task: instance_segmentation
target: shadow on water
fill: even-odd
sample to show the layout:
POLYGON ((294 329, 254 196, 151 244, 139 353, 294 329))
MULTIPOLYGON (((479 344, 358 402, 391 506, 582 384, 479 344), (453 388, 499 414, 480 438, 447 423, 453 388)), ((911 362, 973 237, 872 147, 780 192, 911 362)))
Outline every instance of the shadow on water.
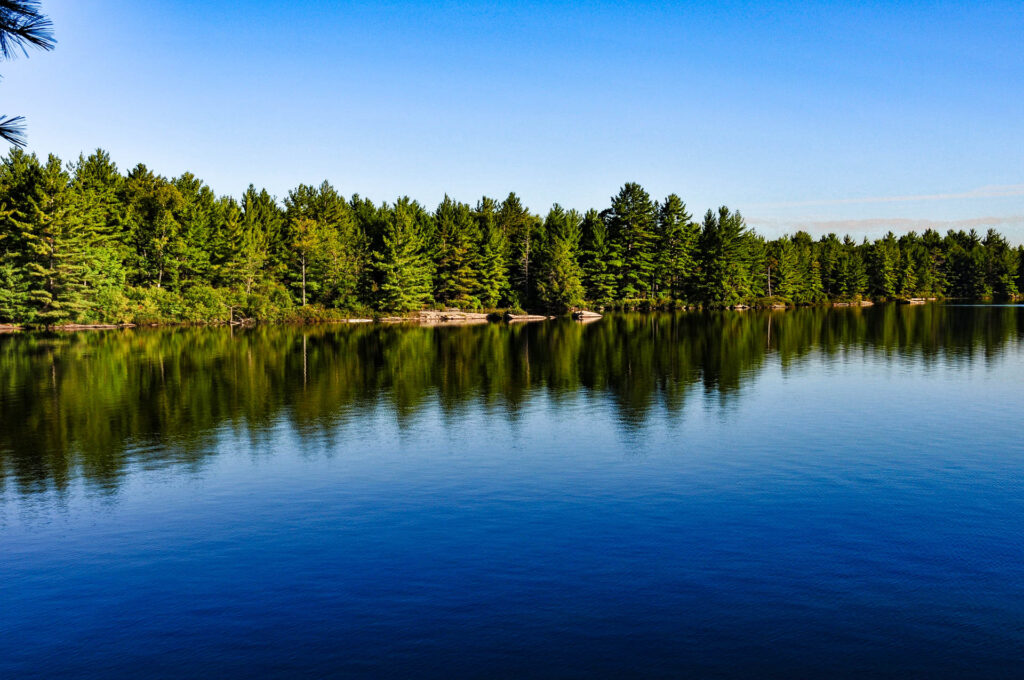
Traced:
POLYGON ((656 408, 681 413, 688 394, 700 389, 725 403, 742 398, 742 387, 773 360, 785 370, 818 355, 856 357, 865 355, 915 357, 926 365, 939 362, 956 367, 982 357, 990 360, 1020 339, 1024 323, 1024 307, 933 305, 840 309, 811 308, 787 311, 611 315, 585 326, 567 320, 515 326, 495 325, 443 328, 383 326, 260 327, 241 331, 222 328, 144 329, 57 335, 29 334, 0 337, 0 490, 12 484, 20 492, 66 487, 77 476, 113 490, 129 465, 196 465, 213 453, 208 440, 222 427, 256 435, 284 419, 300 433, 322 431, 385 405, 401 427, 410 427, 427 408, 439 409, 444 419, 457 419, 472 405, 514 423, 539 396, 555 404, 593 393, 612 403, 620 428, 640 428, 656 408))

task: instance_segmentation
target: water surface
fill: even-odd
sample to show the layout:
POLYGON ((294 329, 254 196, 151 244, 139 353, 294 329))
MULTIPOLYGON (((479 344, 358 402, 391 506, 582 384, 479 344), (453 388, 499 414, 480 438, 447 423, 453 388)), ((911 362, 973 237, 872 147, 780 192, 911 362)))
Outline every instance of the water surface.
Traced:
POLYGON ((615 315, 585 326, 569 322, 428 329, 390 326, 149 330, 0 337, 0 677, 487 677, 1016 676, 1024 653, 1024 448, 1020 441, 1024 377, 1024 308, 928 306, 751 313, 615 315))

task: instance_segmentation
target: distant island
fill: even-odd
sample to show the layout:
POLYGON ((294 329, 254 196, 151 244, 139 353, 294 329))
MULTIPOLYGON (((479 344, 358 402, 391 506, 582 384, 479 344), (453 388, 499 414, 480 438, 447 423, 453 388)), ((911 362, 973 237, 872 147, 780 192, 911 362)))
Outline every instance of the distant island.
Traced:
POLYGON ((282 201, 250 185, 240 199, 218 195, 191 172, 169 180, 140 164, 124 175, 102 149, 67 165, 53 154, 44 160, 14 147, 0 164, 0 324, 55 327, 70 324, 236 323, 242 321, 327 321, 353 316, 401 315, 424 309, 494 310, 562 312, 581 307, 645 309, 750 307, 929 298, 1015 299, 1024 287, 1024 246, 1013 247, 996 230, 889 234, 872 242, 829 234, 817 240, 803 231, 769 241, 747 227, 741 214, 723 206, 696 222, 676 193, 657 201, 636 183, 626 183, 605 208, 579 212, 554 204, 544 217, 530 212, 512 192, 503 201, 484 197, 473 206, 446 197, 433 211, 406 196, 380 205, 356 194, 346 198, 326 181, 319 186, 298 185, 282 201))

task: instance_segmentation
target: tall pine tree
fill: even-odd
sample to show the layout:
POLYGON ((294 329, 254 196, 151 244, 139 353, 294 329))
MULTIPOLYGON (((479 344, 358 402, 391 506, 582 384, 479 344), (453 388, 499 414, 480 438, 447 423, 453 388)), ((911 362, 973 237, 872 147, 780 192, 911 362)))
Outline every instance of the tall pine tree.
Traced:
POLYGON ((434 290, 434 296, 441 303, 466 308, 480 307, 480 300, 473 294, 480 289, 479 264, 479 230, 468 205, 454 201, 446 195, 444 199, 435 212, 435 234, 434 255, 436 264, 434 290))
POLYGON ((675 300, 693 297, 696 271, 696 252, 699 236, 699 228, 694 222, 684 203, 678 195, 671 193, 659 207, 658 214, 657 271, 657 292, 666 294, 675 300))
POLYGON ((498 204, 492 199, 484 197, 478 203, 474 213, 481 239, 479 288, 476 294, 485 307, 493 308, 510 301, 511 290, 508 278, 508 258, 509 246, 504 229, 499 225, 497 212, 498 204))
POLYGON ((546 239, 537 277, 537 288, 538 300, 545 308, 555 311, 564 311, 582 304, 584 296, 582 281, 582 272, 578 264, 577 255, 581 233, 581 216, 575 211, 566 211, 560 206, 555 204, 545 220, 545 229, 546 239))
POLYGON ((585 214, 582 225, 582 242, 580 256, 585 298, 598 304, 608 304, 615 300, 617 290, 616 279, 616 272, 621 264, 614 256, 614 249, 609 236, 606 218, 595 210, 592 209, 585 214))
POLYGON ((404 312, 419 309, 430 301, 431 282, 430 271, 425 252, 426 247, 417 218, 423 210, 406 196, 396 202, 392 209, 386 211, 380 250, 374 253, 373 265, 377 273, 378 285, 375 306, 378 310, 404 312))
POLYGON ((648 193, 637 183, 626 183, 612 200, 611 210, 608 217, 610 234, 617 251, 617 257, 621 262, 618 273, 619 296, 626 299, 650 296, 656 265, 654 249, 655 244, 656 208, 648 193))

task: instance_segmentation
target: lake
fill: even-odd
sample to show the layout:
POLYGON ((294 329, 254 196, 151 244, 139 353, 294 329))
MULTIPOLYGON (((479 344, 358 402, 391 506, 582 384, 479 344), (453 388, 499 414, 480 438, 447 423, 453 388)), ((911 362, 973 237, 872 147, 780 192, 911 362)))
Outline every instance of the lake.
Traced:
POLYGON ((570 321, 462 327, 356 326, 157 329, 0 336, 0 678, 365 677, 1013 677, 1024 662, 1024 307, 931 305, 785 311, 610 315, 586 326, 570 321))

